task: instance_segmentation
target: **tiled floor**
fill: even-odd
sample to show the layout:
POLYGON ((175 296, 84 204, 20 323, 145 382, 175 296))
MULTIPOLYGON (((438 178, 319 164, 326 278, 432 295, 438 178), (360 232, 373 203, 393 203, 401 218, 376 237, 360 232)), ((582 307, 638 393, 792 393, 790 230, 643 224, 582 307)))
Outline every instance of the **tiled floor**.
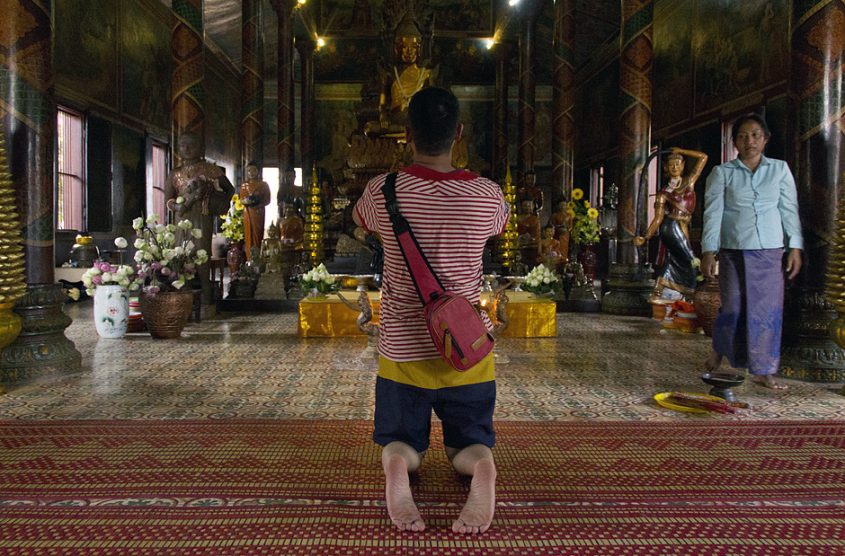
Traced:
MULTIPOLYGON (((187 327, 180 340, 153 340, 146 334, 132 334, 121 340, 99 340, 93 326, 90 302, 68 306, 74 321, 66 333, 83 355, 83 369, 79 373, 11 389, 0 401, 0 418, 43 419, 75 419, 108 418, 131 419, 236 418, 370 419, 372 415, 375 360, 365 338, 297 339, 295 314, 224 314, 187 327)), ((653 393, 670 390, 706 392, 706 387, 699 379, 701 364, 710 349, 708 337, 664 330, 650 319, 592 314, 559 313, 557 339, 501 339, 497 344, 498 405, 496 417, 500 420, 622 420, 667 421, 685 419, 845 419, 845 398, 840 385, 822 385, 788 381, 788 391, 772 391, 749 383, 738 388, 736 393, 753 407, 731 416, 692 415, 659 408, 652 400, 653 393)))

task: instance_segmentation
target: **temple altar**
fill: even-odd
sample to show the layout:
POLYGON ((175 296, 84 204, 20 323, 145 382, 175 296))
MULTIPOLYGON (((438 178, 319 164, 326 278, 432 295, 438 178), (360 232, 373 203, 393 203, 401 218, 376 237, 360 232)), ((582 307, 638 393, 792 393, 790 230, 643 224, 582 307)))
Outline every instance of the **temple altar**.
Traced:
MULTIPOLYGON (((327 337, 366 336, 357 326, 356 322, 359 312, 349 307, 335 294, 329 294, 325 298, 317 299, 304 298, 299 304, 299 315, 297 333, 298 337, 327 337)), ((537 298, 528 292, 516 291, 508 291, 509 302, 506 311, 508 325, 501 334, 503 337, 526 338, 557 337, 556 304, 554 300, 545 298, 537 298)), ((373 321, 377 323, 380 309, 380 292, 368 292, 373 306, 373 321)), ((482 295, 482 306, 487 310, 492 307, 486 291, 482 295)), ((356 299, 357 292, 349 290, 340 292, 347 300, 356 299)))

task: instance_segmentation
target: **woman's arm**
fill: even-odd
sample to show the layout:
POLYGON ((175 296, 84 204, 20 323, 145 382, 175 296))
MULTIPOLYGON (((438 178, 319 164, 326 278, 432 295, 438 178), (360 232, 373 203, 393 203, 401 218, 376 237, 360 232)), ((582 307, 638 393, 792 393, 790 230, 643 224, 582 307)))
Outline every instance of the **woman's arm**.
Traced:
POLYGON ((712 171, 707 180, 705 192, 705 201, 702 237, 702 273, 708 278, 712 278, 715 271, 716 254, 720 248, 721 230, 724 210, 725 182, 724 170, 720 166, 716 166, 712 171))

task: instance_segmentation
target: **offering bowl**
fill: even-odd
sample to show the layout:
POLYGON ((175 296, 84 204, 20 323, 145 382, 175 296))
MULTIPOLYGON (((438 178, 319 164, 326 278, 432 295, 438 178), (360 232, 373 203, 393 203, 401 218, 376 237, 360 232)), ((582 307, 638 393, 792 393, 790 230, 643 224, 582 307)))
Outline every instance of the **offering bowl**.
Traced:
POLYGON ((745 380, 745 376, 741 374, 729 373, 705 373, 700 377, 704 382, 712 387, 710 395, 716 396, 732 402, 737 400, 736 396, 731 388, 742 384, 745 380))

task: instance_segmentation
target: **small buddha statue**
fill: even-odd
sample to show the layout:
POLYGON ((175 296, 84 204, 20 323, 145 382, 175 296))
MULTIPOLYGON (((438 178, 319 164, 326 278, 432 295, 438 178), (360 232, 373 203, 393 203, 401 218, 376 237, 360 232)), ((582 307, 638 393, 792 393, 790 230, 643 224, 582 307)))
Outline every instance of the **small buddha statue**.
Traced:
POLYGON ((565 260, 568 260, 570 240, 573 221, 573 215, 571 211, 567 210, 567 203, 564 198, 557 203, 555 212, 551 213, 547 226, 551 226, 554 231, 554 238, 558 240, 562 254, 565 260))
POLYGON ((263 240, 261 245, 260 258, 265 269, 265 272, 272 273, 281 271, 281 251, 282 247, 279 238, 279 229, 275 223, 271 222, 267 232, 268 237, 263 240))
POLYGON ((540 242, 540 256, 543 263, 549 269, 554 270, 563 264, 566 260, 559 240, 554 237, 554 226, 548 225, 543 228, 542 235, 540 242))
POLYGON ((303 245, 304 231, 304 221, 298 214, 296 208, 293 203, 287 203, 284 207, 284 214, 283 218, 279 224, 280 240, 282 249, 287 250, 302 249, 303 245))
POLYGON ((517 244, 522 258, 522 262, 526 265, 532 266, 536 264, 539 258, 539 250, 541 234, 541 230, 540 221, 535 208, 534 202, 530 199, 523 199, 520 205, 520 210, 517 217, 517 244))

